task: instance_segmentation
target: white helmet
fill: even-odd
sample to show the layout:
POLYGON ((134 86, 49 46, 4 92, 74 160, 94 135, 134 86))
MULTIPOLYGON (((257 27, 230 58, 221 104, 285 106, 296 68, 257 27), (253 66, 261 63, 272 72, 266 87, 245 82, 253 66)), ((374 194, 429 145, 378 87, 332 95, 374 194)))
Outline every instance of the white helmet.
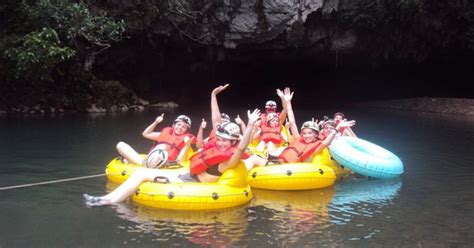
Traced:
POLYGON ((174 123, 179 122, 177 121, 181 121, 185 123, 190 127, 191 125, 191 120, 188 116, 184 115, 180 115, 175 119, 174 123))
POLYGON ((301 127, 301 131, 302 130, 306 128, 312 129, 313 130, 317 132, 318 134, 319 132, 319 128, 317 123, 313 121, 306 121, 306 123, 305 121, 301 127))
POLYGON ((279 115, 276 113, 268 113, 266 117, 266 120, 267 124, 273 119, 279 119, 279 115))
POLYGON ((219 126, 218 127, 216 131, 216 135, 223 138, 233 140, 239 140, 240 138, 240 128, 237 124, 230 122, 226 122, 219 126))
POLYGON ((143 165, 148 168, 158 168, 165 164, 167 162, 168 158, 168 153, 166 150, 157 148, 157 149, 152 150, 148 155, 146 159, 144 160, 143 165))
POLYGON ((277 107, 277 103, 274 101, 270 100, 266 102, 265 107, 265 108, 276 109, 277 107))

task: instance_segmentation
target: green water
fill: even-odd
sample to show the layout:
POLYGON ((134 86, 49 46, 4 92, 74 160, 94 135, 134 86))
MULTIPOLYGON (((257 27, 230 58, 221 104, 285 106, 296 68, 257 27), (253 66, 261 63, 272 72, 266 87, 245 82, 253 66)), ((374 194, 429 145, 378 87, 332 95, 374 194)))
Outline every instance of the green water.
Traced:
MULTIPOLYGON (((105 194, 110 188, 105 177, 81 180, 71 182, 0 191, 0 247, 153 247, 190 246, 283 247, 293 246, 340 247, 471 247, 474 243, 473 221, 474 195, 474 119, 462 116, 454 117, 437 115, 355 109, 342 111, 357 120, 356 133, 361 137, 386 148, 399 156, 405 165, 405 172, 401 178, 389 180, 368 180, 364 178, 351 178, 326 189, 300 192, 281 192, 255 191, 254 199, 248 204, 237 208, 210 212, 167 211, 147 208, 128 202, 115 206, 88 208, 82 203, 82 193, 105 194)), ((151 109, 142 113, 129 113, 110 115, 63 115, 36 117, 9 116, 0 118, 0 187, 104 173, 105 164, 116 155, 115 144, 122 139, 140 151, 146 151, 152 143, 141 137, 141 132, 161 111, 151 109)), ((193 131, 197 130, 201 117, 210 118, 205 109, 187 109, 179 112, 190 114, 193 120, 193 131)), ((314 112, 297 110, 298 123, 313 116, 328 115, 332 112, 314 112)), ((168 125, 178 113, 165 113, 168 125)), ((236 109, 228 113, 245 116, 245 109, 236 109)))

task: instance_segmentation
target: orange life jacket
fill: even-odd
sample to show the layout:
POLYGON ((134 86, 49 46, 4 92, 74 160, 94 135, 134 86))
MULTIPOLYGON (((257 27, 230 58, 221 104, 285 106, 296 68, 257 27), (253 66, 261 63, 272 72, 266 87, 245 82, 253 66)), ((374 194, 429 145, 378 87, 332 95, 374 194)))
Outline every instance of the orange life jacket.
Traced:
POLYGON ((230 159, 236 149, 236 146, 231 148, 225 152, 220 151, 216 146, 210 146, 209 148, 201 150, 193 155, 190 159, 190 174, 198 174, 205 171, 209 168, 213 166, 217 166, 221 163, 230 159))
POLYGON ((166 144, 167 146, 168 156, 168 160, 171 161, 176 160, 178 156, 180 151, 184 148, 186 144, 184 140, 186 136, 192 139, 195 137, 191 134, 187 133, 180 135, 176 135, 174 132, 173 128, 169 127, 165 127, 160 133, 156 141, 156 144, 152 149, 158 145, 161 144, 166 144))
POLYGON ((263 124, 262 124, 260 128, 261 128, 260 140, 263 140, 265 143, 272 142, 275 144, 280 144, 282 140, 282 138, 281 134, 282 128, 280 124, 278 127, 271 127, 267 125, 263 124))
POLYGON ((310 143, 305 143, 302 138, 300 140, 295 142, 295 143, 288 147, 280 154, 279 159, 287 163, 300 162, 304 162, 321 144, 320 140, 310 143))
MULTIPOLYGON (((225 153, 217 149, 215 142, 213 143, 207 143, 205 147, 200 151, 194 154, 190 159, 190 174, 198 174, 202 172, 207 170, 210 166, 217 166, 221 163, 230 159, 239 145, 237 144, 229 149, 225 153)), ((242 155, 242 159, 246 159, 251 156, 245 151, 242 155)))

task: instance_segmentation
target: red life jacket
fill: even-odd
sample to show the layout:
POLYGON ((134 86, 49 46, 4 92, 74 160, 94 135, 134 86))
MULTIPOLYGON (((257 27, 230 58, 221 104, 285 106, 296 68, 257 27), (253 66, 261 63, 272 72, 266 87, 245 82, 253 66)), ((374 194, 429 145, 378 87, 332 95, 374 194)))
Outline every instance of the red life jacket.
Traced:
POLYGON ((295 142, 295 143, 288 147, 280 154, 279 159, 287 163, 300 162, 304 162, 321 144, 320 140, 310 143, 305 143, 302 138, 300 140, 295 142))
POLYGON ((180 135, 176 135, 174 132, 173 128, 169 127, 165 127, 160 133, 156 141, 156 144, 152 149, 158 145, 161 144, 166 144, 167 146, 168 156, 168 160, 171 161, 176 160, 178 156, 180 151, 184 148, 186 144, 184 140, 186 136, 192 139, 195 137, 191 134, 187 133, 180 135))
POLYGON ((209 168, 213 166, 217 166, 221 163, 230 159, 235 151, 236 147, 231 148, 225 152, 220 151, 214 146, 210 146, 210 148, 204 149, 194 154, 190 159, 190 174, 198 174, 205 171, 209 168))
MULTIPOLYGON (((217 149, 215 143, 207 143, 205 148, 191 156, 190 161, 190 174, 198 174, 205 171, 209 168, 213 166, 217 166, 221 163, 230 159, 239 145, 237 144, 229 149, 227 151, 223 152, 217 149)), ((249 153, 244 152, 241 159, 246 159, 250 157, 249 153)))
POLYGON ((260 128, 261 128, 261 131, 260 140, 263 140, 265 143, 272 142, 275 144, 281 144, 282 138, 281 134, 282 128, 280 124, 278 127, 274 127, 274 128, 264 124, 262 124, 260 128))

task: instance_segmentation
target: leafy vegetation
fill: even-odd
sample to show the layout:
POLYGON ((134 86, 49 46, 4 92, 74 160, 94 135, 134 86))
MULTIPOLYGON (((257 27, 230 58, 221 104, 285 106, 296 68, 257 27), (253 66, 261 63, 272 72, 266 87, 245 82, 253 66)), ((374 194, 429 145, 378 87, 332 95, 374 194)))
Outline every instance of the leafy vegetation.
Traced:
POLYGON ((47 102, 47 98, 55 99, 51 94, 56 95, 56 104, 66 107, 77 108, 77 106, 71 106, 65 99, 74 98, 69 89, 73 85, 86 95, 94 91, 90 89, 91 82, 94 78, 91 72, 96 55, 109 48, 112 44, 121 40, 124 29, 124 22, 114 20, 106 16, 104 12, 97 11, 91 12, 83 2, 74 2, 67 0, 29 0, 17 1, 8 0, 0 4, 0 14, 7 25, 1 29, 0 46, 0 75, 1 83, 0 88, 4 94, 4 102, 0 102, 0 105, 14 105, 23 104, 28 105, 41 104, 47 102), (28 95, 28 98, 16 97, 19 95, 28 95), (32 95, 31 91, 37 93, 32 95))
POLYGON ((13 74, 14 79, 35 80, 52 80, 51 75, 54 68, 59 64, 74 56, 75 50, 68 47, 61 46, 59 38, 55 30, 50 28, 44 28, 39 32, 32 32, 19 38, 13 39, 9 43, 8 47, 4 52, 4 58, 9 61, 11 65, 9 72, 13 74))

